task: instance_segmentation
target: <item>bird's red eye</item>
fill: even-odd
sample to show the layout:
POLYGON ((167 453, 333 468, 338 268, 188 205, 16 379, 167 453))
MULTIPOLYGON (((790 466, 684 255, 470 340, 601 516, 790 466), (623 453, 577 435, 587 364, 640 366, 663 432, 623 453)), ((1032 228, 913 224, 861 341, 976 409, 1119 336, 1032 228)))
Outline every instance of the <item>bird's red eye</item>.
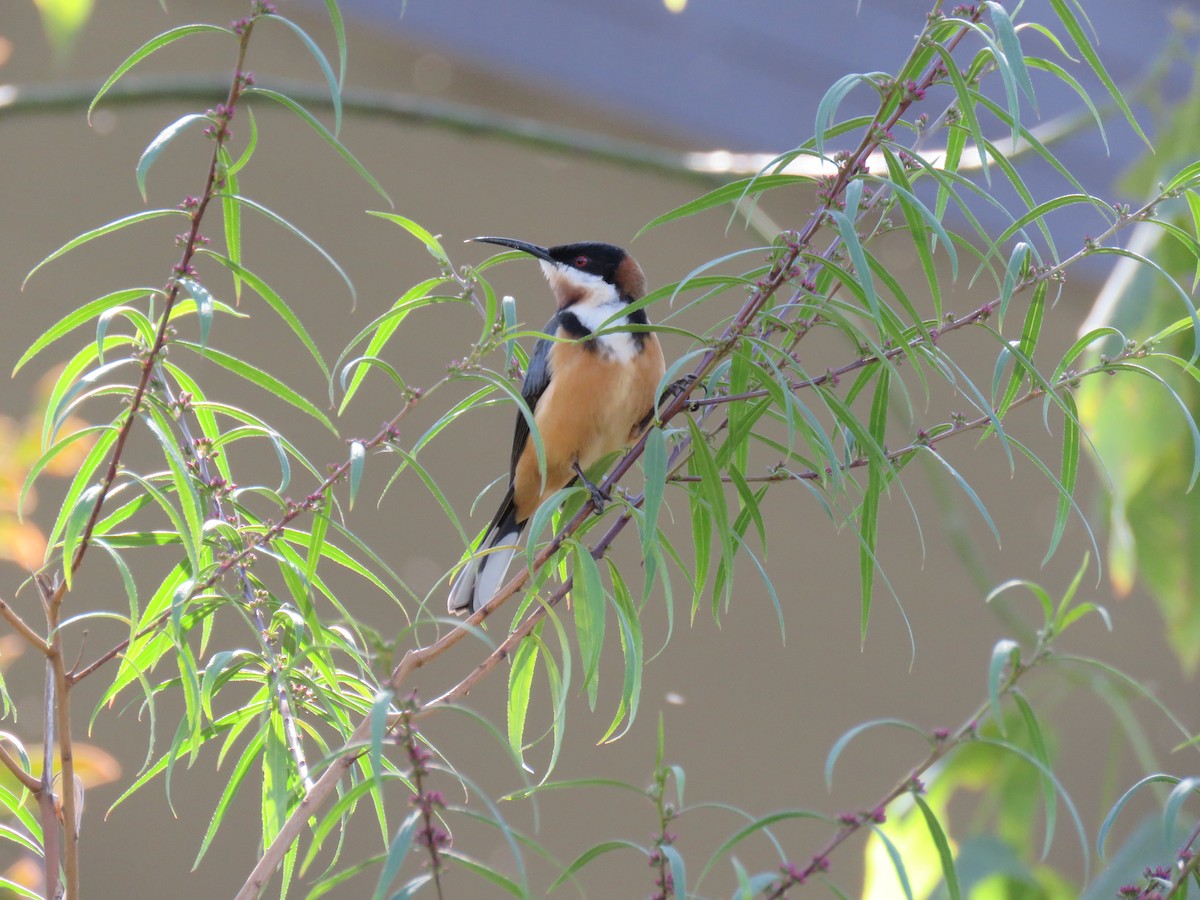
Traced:
POLYGON ((577 268, 583 268, 587 266, 589 261, 588 257, 584 255, 580 255, 575 258, 573 265, 577 268))

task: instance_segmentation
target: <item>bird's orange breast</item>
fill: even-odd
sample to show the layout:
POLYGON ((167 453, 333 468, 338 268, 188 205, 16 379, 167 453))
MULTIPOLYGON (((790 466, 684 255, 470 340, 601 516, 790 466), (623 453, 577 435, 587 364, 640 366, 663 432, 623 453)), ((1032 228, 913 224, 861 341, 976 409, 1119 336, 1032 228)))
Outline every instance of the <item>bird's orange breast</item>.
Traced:
POLYGON ((654 405, 656 388, 665 371, 665 361, 656 335, 646 333, 641 351, 628 361, 614 359, 578 343, 555 343, 550 352, 551 381, 533 413, 546 455, 546 468, 544 485, 538 469, 537 455, 532 435, 526 445, 514 471, 514 495, 519 521, 525 521, 549 495, 565 486, 573 479, 575 462, 585 471, 601 458, 631 444, 654 405))

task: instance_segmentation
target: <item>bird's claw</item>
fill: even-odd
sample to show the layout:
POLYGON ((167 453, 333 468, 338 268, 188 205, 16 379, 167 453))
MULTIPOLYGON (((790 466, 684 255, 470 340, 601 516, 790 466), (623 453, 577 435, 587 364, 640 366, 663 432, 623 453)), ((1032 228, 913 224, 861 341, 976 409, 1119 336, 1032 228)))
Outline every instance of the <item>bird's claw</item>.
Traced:
POLYGON ((660 397, 659 402, 660 406, 670 399, 672 399, 686 392, 693 386, 697 379, 696 374, 692 373, 675 380, 665 388, 660 397))
POLYGON ((607 502, 611 500, 611 495, 602 489, 588 478, 576 462, 573 466, 575 473, 589 493, 594 510, 597 515, 603 512, 607 502))

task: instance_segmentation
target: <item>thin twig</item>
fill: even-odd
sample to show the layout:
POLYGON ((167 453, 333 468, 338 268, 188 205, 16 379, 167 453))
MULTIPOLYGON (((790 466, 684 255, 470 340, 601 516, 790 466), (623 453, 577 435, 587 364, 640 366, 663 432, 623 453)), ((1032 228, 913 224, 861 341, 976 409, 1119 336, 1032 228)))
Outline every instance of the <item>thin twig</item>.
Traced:
POLYGON ((41 783, 39 779, 22 767, 17 759, 11 755, 4 746, 0 743, 0 763, 28 790, 37 795, 41 789, 41 783))
POLYGON ((57 690, 56 709, 59 755, 59 800, 62 812, 62 824, 64 835, 63 860, 65 875, 66 898, 80 897, 79 849, 80 799, 76 791, 71 716, 70 689, 66 679, 66 669, 62 654, 61 632, 56 632, 52 644, 52 652, 49 660, 52 667, 57 690))
POLYGON ((47 898, 55 898, 59 895, 61 853, 60 837, 53 786, 54 754, 56 723, 56 681, 51 660, 47 658, 44 667, 43 741, 42 770, 38 791, 39 813, 42 830, 43 856, 43 875, 47 898))
POLYGON ((50 651, 49 645, 44 638, 31 628, 9 604, 0 598, 0 614, 26 642, 44 655, 48 655, 50 651))

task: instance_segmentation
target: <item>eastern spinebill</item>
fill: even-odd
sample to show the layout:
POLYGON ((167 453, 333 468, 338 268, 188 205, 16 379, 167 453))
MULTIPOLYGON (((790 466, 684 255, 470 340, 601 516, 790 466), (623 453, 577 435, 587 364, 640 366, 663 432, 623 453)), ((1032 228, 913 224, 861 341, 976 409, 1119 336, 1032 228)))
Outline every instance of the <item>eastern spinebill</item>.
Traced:
POLYGON ((664 356, 656 334, 645 331, 611 331, 616 327, 649 323, 643 309, 625 313, 627 306, 646 294, 646 277, 635 259, 618 246, 590 241, 546 247, 502 237, 477 237, 472 239, 520 250, 538 259, 556 300, 556 311, 543 330, 549 336, 536 342, 522 386, 522 396, 532 412, 545 453, 544 480, 525 415, 517 413, 507 491, 479 547, 451 586, 447 609, 454 614, 471 614, 487 603, 503 583, 525 523, 549 496, 579 478, 600 506, 604 497, 585 474, 598 460, 633 443, 653 415, 656 389, 665 372, 664 356))

